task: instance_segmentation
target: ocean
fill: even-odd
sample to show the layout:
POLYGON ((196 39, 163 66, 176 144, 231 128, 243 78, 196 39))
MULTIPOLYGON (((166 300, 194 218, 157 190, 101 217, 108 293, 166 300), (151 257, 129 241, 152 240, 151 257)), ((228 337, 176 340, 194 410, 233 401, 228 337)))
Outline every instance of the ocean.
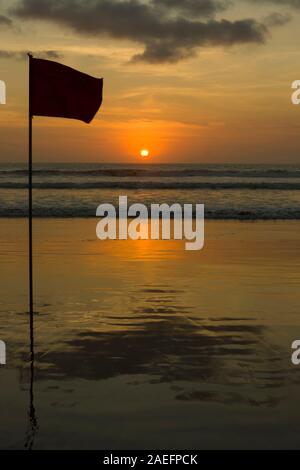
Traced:
MULTIPOLYGON (((224 165, 204 164, 141 164, 137 165, 127 164, 35 164, 33 177, 34 193, 34 216, 39 217, 94 217, 99 204, 106 203, 117 204, 119 195, 128 195, 129 204, 141 202, 148 206, 152 203, 205 204, 205 219, 259 220, 300 219, 300 165, 238 165, 228 164, 224 165)), ((25 164, 1 164, 0 169, 0 217, 27 217, 27 169, 25 164)))

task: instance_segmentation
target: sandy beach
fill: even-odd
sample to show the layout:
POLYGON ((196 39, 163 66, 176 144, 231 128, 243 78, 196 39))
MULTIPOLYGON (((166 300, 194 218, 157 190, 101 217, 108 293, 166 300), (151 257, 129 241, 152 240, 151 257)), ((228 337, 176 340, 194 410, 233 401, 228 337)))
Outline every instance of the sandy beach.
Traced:
POLYGON ((291 365, 291 342, 300 338, 299 303, 300 259, 299 221, 256 222, 206 221, 204 251, 186 252, 182 241, 100 241, 95 237, 96 219, 38 219, 34 221, 35 316, 34 320, 35 360, 33 395, 36 422, 29 421, 28 411, 30 402, 29 325, 27 310, 27 260, 26 219, 0 219, 0 262, 1 266, 0 305, 0 338, 7 342, 7 365, 1 370, 0 405, 1 412, 0 441, 3 448, 22 449, 30 438, 37 449, 62 448, 110 449, 119 448, 292 448, 298 446, 300 413, 298 405, 300 369, 291 365))

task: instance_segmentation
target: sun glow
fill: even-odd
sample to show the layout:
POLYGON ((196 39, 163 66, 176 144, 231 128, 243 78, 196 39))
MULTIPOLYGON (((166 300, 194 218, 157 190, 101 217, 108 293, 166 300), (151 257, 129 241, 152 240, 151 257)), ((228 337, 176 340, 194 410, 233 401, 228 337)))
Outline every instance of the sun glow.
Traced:
POLYGON ((140 156, 144 158, 148 157, 150 154, 149 150, 145 149, 142 149, 140 152, 140 156))

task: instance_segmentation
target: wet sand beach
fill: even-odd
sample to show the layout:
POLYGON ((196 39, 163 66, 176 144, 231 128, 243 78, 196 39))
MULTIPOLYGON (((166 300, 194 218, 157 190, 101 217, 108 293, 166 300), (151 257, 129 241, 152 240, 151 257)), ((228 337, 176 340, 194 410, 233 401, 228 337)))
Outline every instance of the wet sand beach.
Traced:
POLYGON ((96 237, 96 219, 34 219, 35 282, 34 349, 35 354, 33 394, 30 398, 30 363, 29 324, 27 301, 27 219, 0 219, 0 264, 1 268, 0 301, 0 338, 7 343, 7 366, 1 366, 0 405, 1 412, 0 439, 2 448, 21 449, 26 445, 36 449, 116 449, 187 448, 191 449, 296 448, 299 442, 299 399, 300 369, 291 364, 291 342, 300 338, 299 302, 300 262, 299 221, 254 222, 228 221, 206 221, 205 248, 198 252, 186 252, 182 241, 99 241, 96 237))

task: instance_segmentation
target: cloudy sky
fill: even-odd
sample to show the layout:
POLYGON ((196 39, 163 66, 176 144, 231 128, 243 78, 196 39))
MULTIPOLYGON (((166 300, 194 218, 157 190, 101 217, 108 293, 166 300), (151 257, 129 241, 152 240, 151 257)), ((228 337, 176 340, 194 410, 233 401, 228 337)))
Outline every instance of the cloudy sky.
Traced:
POLYGON ((104 77, 104 101, 101 111, 90 125, 75 121, 44 118, 34 118, 34 161, 89 161, 138 162, 140 148, 150 149, 152 162, 177 162, 298 163, 300 153, 300 107, 291 105, 291 83, 300 77, 300 0, 32 0, 0 0, 0 79, 5 80, 7 87, 7 104, 0 107, 0 161, 26 161, 27 130, 28 70, 26 52, 31 51, 35 56, 56 60, 95 76, 104 77))

